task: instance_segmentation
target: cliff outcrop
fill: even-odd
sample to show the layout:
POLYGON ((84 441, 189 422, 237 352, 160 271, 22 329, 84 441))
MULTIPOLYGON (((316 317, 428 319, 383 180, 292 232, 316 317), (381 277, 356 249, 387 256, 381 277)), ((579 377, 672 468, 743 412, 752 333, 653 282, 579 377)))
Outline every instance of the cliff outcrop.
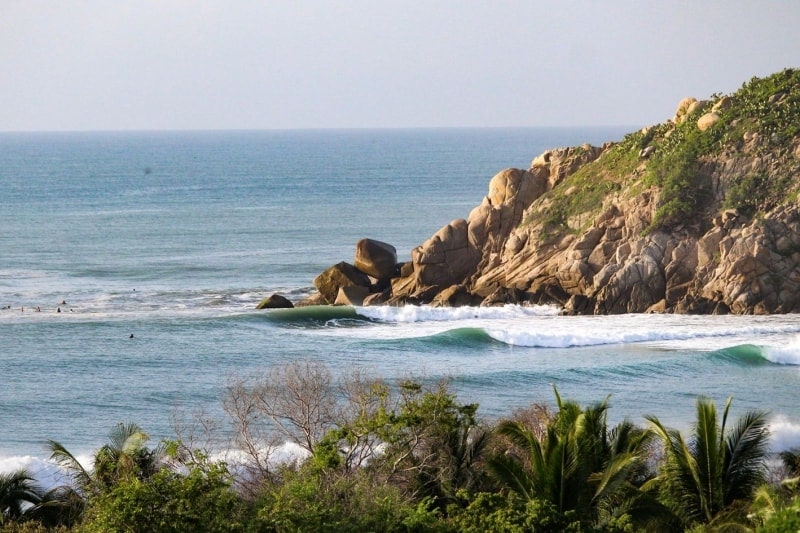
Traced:
POLYGON ((492 305, 510 302, 556 303, 569 313, 679 312, 684 313, 779 313, 800 311, 800 71, 786 70, 764 79, 754 78, 733 95, 682 99, 672 119, 627 135, 623 140, 598 147, 588 145, 550 150, 535 158, 528 169, 506 169, 491 178, 487 195, 466 219, 453 220, 411 253, 411 262, 400 266, 375 302, 392 304, 415 303, 492 305))

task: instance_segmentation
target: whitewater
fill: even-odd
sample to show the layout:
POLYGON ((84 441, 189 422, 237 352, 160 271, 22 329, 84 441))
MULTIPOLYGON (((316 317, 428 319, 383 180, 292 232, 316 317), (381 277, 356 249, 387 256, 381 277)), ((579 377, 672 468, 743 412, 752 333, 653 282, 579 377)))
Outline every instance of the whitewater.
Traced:
POLYGON ((171 421, 177 413, 202 411, 223 419, 221 404, 229 378, 257 376, 272 365, 303 359, 321 360, 337 374, 357 366, 385 378, 447 379, 462 401, 480 403, 478 415, 490 421, 534 402, 554 403, 553 386, 563 396, 586 404, 609 399, 611 419, 644 423, 644 415, 655 415, 671 427, 690 428, 698 395, 713 398, 720 405, 732 396, 734 416, 750 409, 769 410, 774 451, 800 446, 800 413, 796 392, 800 383, 800 318, 796 315, 756 316, 692 316, 670 315, 562 316, 557 307, 509 305, 489 308, 373 307, 315 307, 256 312, 258 300, 276 291, 297 302, 312 293, 312 278, 335 262, 352 260, 356 240, 367 236, 396 245, 400 259, 453 218, 465 217, 483 199, 491 176, 507 166, 524 167, 545 148, 617 139, 632 128, 574 129, 368 130, 264 132, 176 132, 0 134, 0 356, 4 362, 0 395, 0 473, 29 465, 47 486, 57 483, 61 474, 48 463, 44 446, 48 439, 58 440, 86 462, 117 422, 137 422, 156 440, 175 436, 171 421))

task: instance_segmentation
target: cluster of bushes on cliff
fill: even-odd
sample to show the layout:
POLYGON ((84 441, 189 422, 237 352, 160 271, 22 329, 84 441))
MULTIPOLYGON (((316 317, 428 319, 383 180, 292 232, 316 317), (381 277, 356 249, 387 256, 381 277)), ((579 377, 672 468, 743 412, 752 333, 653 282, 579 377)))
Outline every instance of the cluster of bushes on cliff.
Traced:
POLYGON ((751 410, 734 422, 728 419, 730 400, 719 415, 713 401, 698 398, 696 423, 689 436, 666 427, 656 417, 647 417, 646 427, 626 421, 610 426, 607 401, 585 407, 556 395, 555 409, 538 403, 491 425, 478 419, 478 405, 461 403, 445 382, 427 386, 413 380, 390 383, 354 370, 337 379, 324 364, 300 362, 277 368, 261 378, 232 380, 223 403, 231 430, 223 450, 212 442, 218 435, 203 417, 194 418, 196 424, 176 427, 177 439, 149 447, 147 435, 136 424, 120 424, 110 433, 109 442, 95 452, 93 468, 89 471, 59 442, 48 443, 53 458, 71 475, 69 484, 44 492, 25 471, 0 476, 0 530, 15 532, 64 531, 444 531, 708 531, 735 527, 739 530, 795 531, 800 523, 800 491, 797 486, 800 464, 797 455, 786 451, 770 470, 766 413, 751 410), (294 453, 280 456, 289 446, 294 453))

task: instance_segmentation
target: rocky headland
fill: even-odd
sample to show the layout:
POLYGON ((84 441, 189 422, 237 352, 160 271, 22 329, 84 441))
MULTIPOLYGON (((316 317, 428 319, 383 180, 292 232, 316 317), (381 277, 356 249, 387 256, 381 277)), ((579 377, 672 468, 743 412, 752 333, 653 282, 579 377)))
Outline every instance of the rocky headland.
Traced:
POLYGON ((367 238, 357 243, 354 265, 343 262, 329 268, 313 281, 319 292, 305 304, 400 305, 411 303, 448 306, 517 303, 545 303, 561 305, 565 313, 588 314, 655 312, 756 314, 800 312, 800 71, 788 69, 763 79, 753 78, 732 95, 714 95, 705 101, 685 97, 670 120, 627 135, 624 139, 598 147, 587 145, 549 150, 535 158, 528 169, 505 169, 490 179, 488 194, 465 218, 452 221, 411 252, 411 261, 399 265, 394 246, 367 238))

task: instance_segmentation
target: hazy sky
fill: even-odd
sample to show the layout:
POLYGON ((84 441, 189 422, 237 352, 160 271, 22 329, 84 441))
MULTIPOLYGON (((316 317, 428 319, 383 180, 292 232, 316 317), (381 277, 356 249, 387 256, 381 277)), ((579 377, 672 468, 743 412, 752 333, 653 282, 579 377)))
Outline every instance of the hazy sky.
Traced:
POLYGON ((631 1, 444 0, 432 1, 172 0, 0 0, 0 131, 35 130, 222 129, 502 126, 644 125, 669 119, 681 97, 733 92, 754 75, 763 76, 787 67, 800 67, 800 0, 708 1, 635 0, 631 1))

